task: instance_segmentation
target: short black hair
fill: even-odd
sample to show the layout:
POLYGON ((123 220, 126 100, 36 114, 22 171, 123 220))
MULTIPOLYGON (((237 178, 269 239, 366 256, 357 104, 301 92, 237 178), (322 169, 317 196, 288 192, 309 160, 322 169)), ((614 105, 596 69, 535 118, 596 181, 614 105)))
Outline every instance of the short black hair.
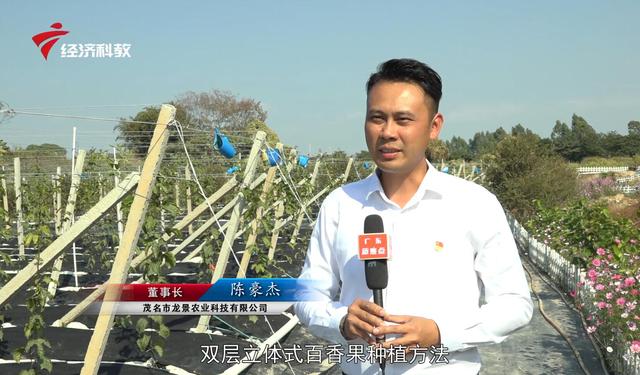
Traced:
POLYGON ((442 85, 441 78, 438 73, 426 64, 416 60, 407 58, 401 59, 391 59, 379 65, 377 72, 373 73, 369 78, 366 85, 367 95, 373 86, 382 81, 395 82, 404 82, 416 84, 422 88, 426 95, 433 99, 435 106, 435 112, 438 111, 439 102, 442 96, 442 85))

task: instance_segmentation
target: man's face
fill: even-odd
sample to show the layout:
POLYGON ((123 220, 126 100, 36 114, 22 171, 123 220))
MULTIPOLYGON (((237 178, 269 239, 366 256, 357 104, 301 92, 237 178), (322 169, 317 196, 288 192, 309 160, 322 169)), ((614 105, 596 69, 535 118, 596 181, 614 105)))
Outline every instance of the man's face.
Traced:
POLYGON ((441 114, 434 114, 433 102, 418 85, 411 83, 381 81, 373 86, 368 94, 365 128, 366 140, 370 154, 377 165, 383 172, 390 173, 407 174, 422 166, 425 158, 425 151, 431 139, 436 139, 440 131, 443 119, 441 114))

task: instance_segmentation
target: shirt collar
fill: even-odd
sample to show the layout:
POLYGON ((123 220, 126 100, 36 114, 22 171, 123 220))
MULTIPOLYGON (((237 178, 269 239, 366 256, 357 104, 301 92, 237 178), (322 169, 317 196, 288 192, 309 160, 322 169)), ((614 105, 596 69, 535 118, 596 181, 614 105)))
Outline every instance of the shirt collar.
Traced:
MULTIPOLYGON (((436 193, 438 197, 442 197, 444 193, 442 177, 443 173, 439 171, 430 163, 428 159, 425 159, 428 165, 428 169, 423 179, 416 192, 415 195, 422 199, 428 191, 436 193)), ((368 200, 373 193, 378 192, 382 198, 386 196, 380 182, 380 171, 377 167, 374 172, 365 179, 366 183, 365 198, 368 200)))

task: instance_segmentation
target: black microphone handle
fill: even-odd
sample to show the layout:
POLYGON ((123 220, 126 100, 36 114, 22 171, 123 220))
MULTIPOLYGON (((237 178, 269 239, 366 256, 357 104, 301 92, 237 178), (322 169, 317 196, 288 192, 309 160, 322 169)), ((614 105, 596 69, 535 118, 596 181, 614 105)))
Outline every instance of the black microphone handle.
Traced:
MULTIPOLYGON (((382 289, 373 289, 372 291, 373 293, 374 303, 381 307, 383 307, 383 298, 382 289)), ((385 341, 384 340, 384 336, 380 336, 382 337, 376 337, 376 342, 380 343, 385 341)))
MULTIPOLYGON (((381 307, 383 307, 383 298, 382 289, 373 289, 372 291, 373 293, 374 303, 381 307)), ((383 374, 385 373, 386 362, 386 358, 382 358, 379 364, 383 374)), ((385 336, 378 336, 380 337, 376 337, 376 342, 380 344, 385 342, 385 336)))
POLYGON ((373 294, 374 303, 381 307, 383 307, 383 298, 382 289, 374 289, 372 290, 373 294))

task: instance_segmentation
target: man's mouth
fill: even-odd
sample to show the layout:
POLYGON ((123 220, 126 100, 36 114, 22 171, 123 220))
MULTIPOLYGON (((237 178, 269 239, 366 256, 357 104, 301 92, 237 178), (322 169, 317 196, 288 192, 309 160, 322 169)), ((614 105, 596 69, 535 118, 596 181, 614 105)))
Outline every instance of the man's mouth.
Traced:
POLYGON ((399 154, 400 150, 396 148, 390 147, 380 147, 378 150, 382 155, 384 159, 390 159, 395 157, 399 154))

